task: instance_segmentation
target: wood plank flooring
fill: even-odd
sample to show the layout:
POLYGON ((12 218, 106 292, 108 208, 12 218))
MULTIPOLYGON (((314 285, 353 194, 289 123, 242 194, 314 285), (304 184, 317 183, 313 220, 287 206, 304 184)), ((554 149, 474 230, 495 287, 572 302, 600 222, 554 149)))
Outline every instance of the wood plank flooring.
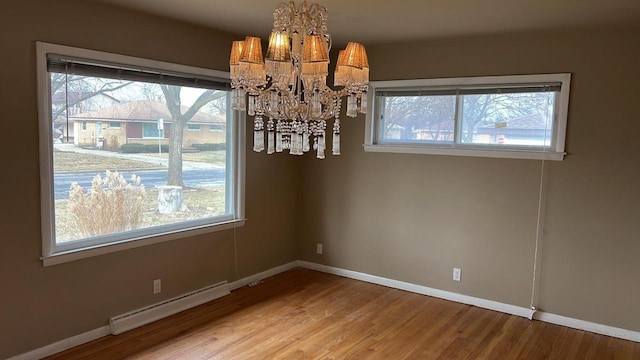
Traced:
POLYGON ((640 343, 590 333, 416 294, 304 269, 295 269, 267 279, 255 286, 238 289, 228 296, 117 336, 108 336, 52 356, 46 359, 110 359, 319 359, 538 359, 619 359, 640 360, 640 343))

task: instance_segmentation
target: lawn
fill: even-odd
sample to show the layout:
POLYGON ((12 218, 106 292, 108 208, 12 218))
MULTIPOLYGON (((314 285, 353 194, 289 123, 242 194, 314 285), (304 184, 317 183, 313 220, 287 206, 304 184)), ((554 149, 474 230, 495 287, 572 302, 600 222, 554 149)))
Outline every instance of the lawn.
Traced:
POLYGON ((114 171, 145 169, 158 168, 160 165, 141 161, 126 159, 92 155, 72 152, 53 151, 53 161, 55 172, 91 171, 103 172, 108 169, 114 171))
MULTIPOLYGON (((219 150, 217 151, 209 151, 187 152, 182 153, 183 161, 188 161, 210 163, 216 164, 224 167, 226 160, 226 150, 219 150)), ((168 154, 166 153, 159 154, 155 153, 144 153, 145 156, 159 157, 160 156, 164 159, 168 159, 168 154)))
MULTIPOLYGON (((54 151, 53 156, 54 166, 55 172, 92 171, 104 172, 106 169, 113 171, 132 170, 158 168, 159 164, 131 159, 103 156, 96 155, 61 151, 54 151)), ((224 166, 226 162, 226 150, 219 150, 217 151, 204 151, 183 153, 183 161, 201 162, 224 166)), ((168 153, 163 153, 160 155, 156 153, 145 153, 143 154, 138 154, 149 158, 150 159, 161 157, 164 159, 168 159, 168 153)))

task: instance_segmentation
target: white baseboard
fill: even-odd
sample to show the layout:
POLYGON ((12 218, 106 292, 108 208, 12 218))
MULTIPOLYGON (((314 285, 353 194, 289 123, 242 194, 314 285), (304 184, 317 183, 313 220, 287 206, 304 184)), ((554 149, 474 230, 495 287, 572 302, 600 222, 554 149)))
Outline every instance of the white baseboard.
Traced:
POLYGON ((529 318, 531 311, 527 308, 475 297, 455 293, 391 279, 354 271, 299 260, 298 265, 301 267, 341 276, 411 292, 435 297, 497 311, 505 313, 529 318))
POLYGON ((576 329, 623 339, 636 342, 640 342, 640 332, 590 322, 549 313, 539 311, 535 312, 528 308, 522 307, 445 291, 400 281, 320 264, 298 260, 298 266, 300 267, 332 274, 403 290, 453 301, 514 315, 551 323, 576 329))
POLYGON ((224 281, 167 300, 138 309, 110 318, 110 327, 112 335, 117 335, 167 317, 186 310, 230 294, 229 285, 226 281, 224 281))
POLYGON ((240 279, 229 284, 230 291, 232 291, 247 285, 278 274, 292 269, 299 266, 299 261, 292 261, 292 262, 272 268, 262 272, 240 279))
POLYGON ((58 353, 76 346, 92 341, 110 334, 110 330, 109 326, 102 326, 102 327, 79 334, 28 352, 12 357, 6 360, 36 360, 58 353))
POLYGON ((542 312, 535 312, 534 319, 563 326, 609 336, 632 341, 640 343, 640 332, 610 326, 586 321, 554 314, 542 312))

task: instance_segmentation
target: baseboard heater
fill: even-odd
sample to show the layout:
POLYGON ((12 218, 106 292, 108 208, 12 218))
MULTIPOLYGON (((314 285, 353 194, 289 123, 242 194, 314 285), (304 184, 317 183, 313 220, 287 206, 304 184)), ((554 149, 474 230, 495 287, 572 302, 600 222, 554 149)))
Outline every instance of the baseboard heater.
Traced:
POLYGON ((120 315, 109 318, 111 334, 116 335, 150 323, 169 316, 230 294, 229 285, 226 280, 219 283, 170 299, 139 309, 120 315))

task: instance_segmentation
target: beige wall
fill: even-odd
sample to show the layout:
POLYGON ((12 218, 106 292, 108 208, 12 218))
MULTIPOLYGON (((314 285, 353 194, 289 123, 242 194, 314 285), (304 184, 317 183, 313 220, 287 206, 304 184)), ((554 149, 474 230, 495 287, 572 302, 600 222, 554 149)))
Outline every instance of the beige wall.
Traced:
MULTIPOLYGON (((302 158, 252 153, 250 135, 247 147, 247 225, 236 230, 203 235, 44 268, 41 263, 38 138, 35 67, 35 40, 224 70, 232 36, 198 27, 78 0, 7 0, 0 13, 2 54, 0 100, 4 115, 21 136, 5 137, 0 144, 4 156, 0 189, 3 203, 0 219, 0 358, 11 356, 105 325, 108 317, 226 279, 231 281, 299 258, 526 307, 531 297, 540 161, 366 153, 362 149, 365 119, 343 119, 343 155, 319 161, 308 155, 302 158), (163 296, 151 296, 151 280, 163 278, 163 296), (463 282, 451 282, 452 267, 462 267, 463 282), (324 256, 315 255, 315 243, 324 243, 324 256), (237 248, 238 274, 233 260, 237 248)), ((573 73, 566 161, 548 163, 548 191, 543 244, 540 308, 547 312, 639 331, 640 315, 635 306, 640 302, 640 245, 635 224, 640 215, 640 154, 637 150, 638 122, 639 30, 621 29, 522 34, 367 47, 374 80, 563 72, 573 73)))
MULTIPOLYGON (((568 125, 567 150, 569 154, 564 162, 548 162, 548 189, 541 263, 541 285, 539 308, 543 311, 640 332, 640 244, 637 224, 640 217, 640 153, 637 140, 640 133, 638 83, 640 79, 640 29, 586 29, 532 34, 517 34, 374 46, 368 47, 372 78, 376 80, 569 72, 573 74, 568 125)), ((364 120, 362 116, 355 120, 345 119, 342 124, 343 155, 323 161, 305 160, 303 164, 302 190, 305 195, 300 250, 303 259, 525 307, 530 306, 541 161, 398 154, 366 153, 361 148, 364 136, 364 120), (462 268, 462 282, 451 281, 453 266, 462 268), (316 242, 324 243, 324 255, 315 255, 316 242)))
POLYGON ((0 47, 3 57, 0 73, 0 101, 4 119, 11 119, 11 136, 4 136, 0 142, 3 159, 0 193, 1 202, 0 235, 0 360, 106 325, 109 317, 223 280, 231 281, 296 259, 297 224, 288 220, 296 215, 298 167, 295 159, 288 157, 273 157, 267 162, 262 160, 266 155, 247 152, 247 225, 237 230, 212 233, 44 268, 41 260, 38 139, 35 63, 35 40, 216 69, 226 70, 232 36, 203 28, 81 1, 58 1, 4 0, 0 13, 0 47), (163 293, 154 297, 151 293, 152 279, 163 278, 163 293), (238 275, 234 263, 234 236, 237 241, 238 275))

